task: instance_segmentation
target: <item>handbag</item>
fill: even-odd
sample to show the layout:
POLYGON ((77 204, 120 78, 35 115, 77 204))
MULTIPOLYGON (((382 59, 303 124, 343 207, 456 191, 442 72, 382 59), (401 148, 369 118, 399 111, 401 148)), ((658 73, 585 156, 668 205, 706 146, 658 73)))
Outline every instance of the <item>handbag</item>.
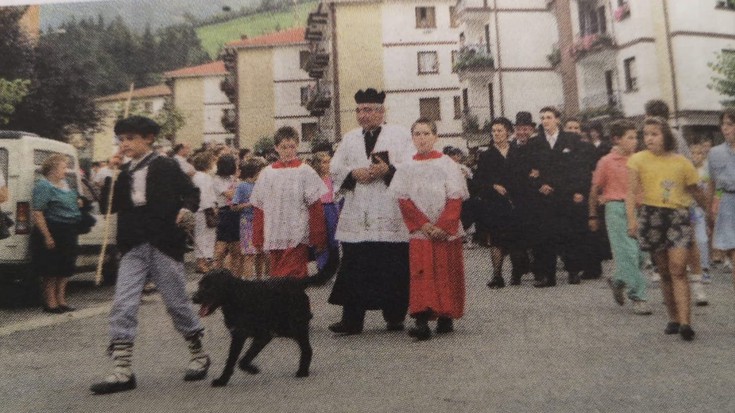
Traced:
POLYGON ((10 227, 14 225, 14 221, 10 218, 7 212, 0 211, 0 240, 4 239, 9 238, 11 234, 10 231, 10 227))
POLYGON ((83 205, 80 209, 81 215, 81 219, 77 226, 77 230, 78 234, 85 234, 89 233, 96 223, 96 219, 91 213, 92 206, 90 202, 84 198, 82 198, 83 205))
POLYGON ((206 226, 210 228, 216 228, 219 223, 219 215, 217 209, 212 207, 202 210, 204 211, 205 219, 206 226))

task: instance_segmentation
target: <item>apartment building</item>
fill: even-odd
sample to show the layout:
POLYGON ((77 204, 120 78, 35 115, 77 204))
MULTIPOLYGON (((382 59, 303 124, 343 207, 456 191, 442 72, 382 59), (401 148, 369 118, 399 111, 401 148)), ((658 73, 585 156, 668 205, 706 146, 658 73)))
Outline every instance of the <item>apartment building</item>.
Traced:
POLYGON ((302 104, 306 98, 311 80, 301 69, 309 55, 304 28, 296 28, 251 38, 245 38, 227 44, 223 54, 223 59, 228 73, 222 84, 222 89, 236 106, 236 111, 227 117, 237 134, 239 147, 252 148, 259 139, 272 136, 276 129, 283 126, 292 126, 302 135, 301 151, 309 151, 310 141, 316 138, 318 117, 310 113, 302 104))
POLYGON ((92 142, 91 149, 91 159, 95 161, 108 159, 117 149, 114 137, 114 124, 124 112, 126 103, 130 96, 130 112, 147 116, 154 116, 163 108, 164 104, 171 96, 171 90, 167 85, 162 84, 133 90, 132 94, 128 91, 102 97, 95 99, 98 108, 102 111, 103 115, 96 131, 87 133, 92 142))
POLYGON ((171 87, 175 107, 181 112, 185 120, 183 127, 176 133, 176 143, 187 143, 194 147, 198 147, 204 142, 234 144, 234 135, 232 127, 228 130, 228 119, 235 107, 222 90, 221 85, 228 73, 222 60, 201 65, 179 69, 165 73, 167 84, 171 87))
POLYGON ((723 98, 708 86, 714 74, 707 65, 720 53, 732 53, 735 48, 735 6, 731 1, 712 0, 696 1, 654 0, 650 1, 604 0, 458 0, 457 13, 462 32, 459 37, 466 43, 462 50, 486 53, 492 63, 485 69, 461 73, 465 111, 476 112, 481 121, 499 115, 511 116, 522 108, 533 112, 547 104, 557 105, 570 115, 579 114, 589 118, 642 117, 644 103, 650 99, 664 99, 672 110, 672 125, 681 128, 686 136, 716 133, 717 116, 723 98), (489 110, 484 110, 482 99, 492 96, 489 110))
POLYGON ((459 31, 456 24, 454 1, 424 1, 337 0, 321 2, 316 10, 308 16, 306 35, 310 53, 303 68, 313 80, 303 105, 319 119, 319 131, 331 140, 339 140, 344 133, 358 126, 354 114, 355 104, 353 96, 357 90, 373 87, 386 92, 386 122, 409 126, 420 116, 436 120, 442 144, 464 144, 462 129, 461 93, 459 79, 453 69, 459 47, 459 31))

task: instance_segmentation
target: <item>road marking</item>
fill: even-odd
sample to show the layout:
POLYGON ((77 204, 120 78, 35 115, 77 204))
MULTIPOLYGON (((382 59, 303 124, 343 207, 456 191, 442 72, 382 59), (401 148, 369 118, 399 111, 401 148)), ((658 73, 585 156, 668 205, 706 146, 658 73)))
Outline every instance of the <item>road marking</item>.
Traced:
MULTIPOLYGON (((67 322, 79 320, 109 313, 112 304, 106 304, 93 307, 80 309, 72 312, 54 315, 50 314, 36 317, 26 320, 0 327, 0 337, 7 336, 17 332, 28 331, 51 326, 62 324, 67 322)), ((149 303, 160 302, 161 298, 159 294, 145 295, 142 298, 142 303, 149 303)), ((196 288, 197 282, 194 281, 187 283, 186 288, 187 292, 191 292, 196 288)))

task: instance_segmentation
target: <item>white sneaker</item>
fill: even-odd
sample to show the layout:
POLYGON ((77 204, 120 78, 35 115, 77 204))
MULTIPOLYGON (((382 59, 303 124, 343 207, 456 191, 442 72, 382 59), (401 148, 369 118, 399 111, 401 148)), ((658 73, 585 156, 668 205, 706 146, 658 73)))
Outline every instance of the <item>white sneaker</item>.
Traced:
POLYGON ((649 315, 653 314, 651 309, 647 303, 647 301, 638 300, 634 300, 633 303, 633 313, 639 315, 649 315))
POLYGON ((696 306, 708 306, 708 300, 706 295, 704 292, 704 288, 701 282, 690 282, 690 289, 696 306))
POLYGON ((653 282, 659 282, 661 279, 660 274, 656 271, 655 270, 651 272, 650 277, 650 281, 653 282))

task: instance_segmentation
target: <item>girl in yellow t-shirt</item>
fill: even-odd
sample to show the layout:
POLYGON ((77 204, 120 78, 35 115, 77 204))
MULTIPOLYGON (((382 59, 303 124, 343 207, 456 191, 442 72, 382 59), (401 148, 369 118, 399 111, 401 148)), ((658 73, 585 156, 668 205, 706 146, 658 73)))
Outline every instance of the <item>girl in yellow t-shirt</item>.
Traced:
POLYGON ((626 202, 629 235, 638 238, 642 250, 650 252, 661 275, 661 287, 670 320, 665 329, 666 334, 680 334, 684 340, 692 340, 695 334, 691 326, 690 290, 686 270, 689 250, 693 241, 693 229, 690 222, 689 208, 693 197, 702 208, 707 211, 705 195, 698 186, 698 175, 692 163, 683 156, 675 153, 676 143, 673 133, 665 120, 656 116, 644 120, 644 142, 647 149, 633 155, 628 161, 629 177, 630 182, 626 202), (642 205, 637 209, 636 198, 639 188, 643 194, 642 205))

